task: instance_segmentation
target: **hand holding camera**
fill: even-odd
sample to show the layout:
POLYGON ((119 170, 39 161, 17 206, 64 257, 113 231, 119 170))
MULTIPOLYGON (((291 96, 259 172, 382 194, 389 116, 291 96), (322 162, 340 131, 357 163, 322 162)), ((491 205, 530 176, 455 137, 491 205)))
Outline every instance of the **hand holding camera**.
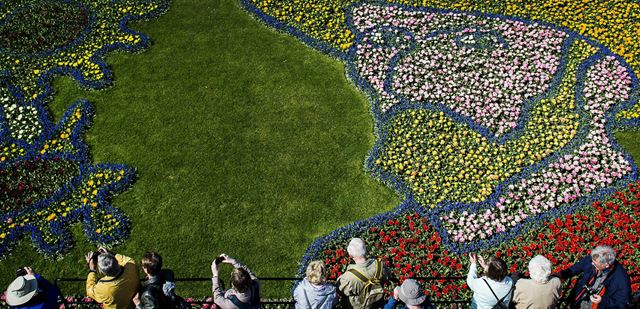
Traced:
POLYGON ((212 276, 214 277, 218 276, 218 266, 224 259, 223 255, 219 256, 214 259, 211 264, 211 268, 212 276))
POLYGON ((92 252, 88 252, 85 257, 87 264, 88 268, 92 271, 95 271, 99 255, 104 253, 108 253, 110 252, 106 249, 102 247, 101 247, 97 250, 92 252))
POLYGON ((16 270, 16 278, 19 277, 27 275, 33 275, 35 274, 31 268, 32 267, 21 267, 16 270))

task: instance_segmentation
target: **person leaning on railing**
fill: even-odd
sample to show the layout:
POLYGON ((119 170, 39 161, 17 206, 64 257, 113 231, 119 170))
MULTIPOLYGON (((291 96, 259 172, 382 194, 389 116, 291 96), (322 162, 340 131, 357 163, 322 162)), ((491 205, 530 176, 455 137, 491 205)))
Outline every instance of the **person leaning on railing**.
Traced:
POLYGON ((222 254, 211 263, 212 279, 212 290, 215 304, 222 309, 253 309, 260 308, 260 284, 258 279, 254 273, 246 266, 226 254, 222 254), (231 284, 232 288, 223 293, 218 275, 218 267, 220 263, 231 264, 234 268, 231 274, 231 284))
POLYGON ((133 301, 138 309, 174 308, 182 300, 175 293, 175 284, 173 271, 169 269, 163 269, 162 257, 157 252, 146 252, 141 259, 141 267, 145 275, 147 280, 142 284, 142 288, 138 294, 134 297, 133 301))
POLYGON ((102 247, 95 252, 89 252, 86 256, 87 265, 89 269, 89 273, 86 282, 86 290, 87 296, 104 305, 104 309, 112 309, 135 308, 132 299, 139 289, 140 283, 137 266, 132 258, 119 254, 115 255, 102 247), (98 280, 96 269, 106 276, 98 280))

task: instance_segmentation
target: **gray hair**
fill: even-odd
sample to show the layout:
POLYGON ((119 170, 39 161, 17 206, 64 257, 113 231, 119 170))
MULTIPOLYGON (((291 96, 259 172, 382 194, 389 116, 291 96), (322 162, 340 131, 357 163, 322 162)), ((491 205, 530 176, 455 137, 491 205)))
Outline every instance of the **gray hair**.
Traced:
POLYGON ((366 248, 365 244, 363 240, 359 238, 353 238, 350 242, 347 248, 347 251, 351 257, 366 257, 366 248))
POLYGON ((114 255, 110 253, 103 253, 98 256, 98 267, 100 272, 108 276, 117 276, 120 271, 120 266, 114 255))
POLYGON ((537 282, 542 283, 546 283, 548 280, 551 273, 551 269, 552 265, 550 261, 545 257, 541 255, 537 255, 531 259, 528 265, 528 269, 530 274, 530 277, 537 282))
POLYGON ((601 264, 611 265, 615 260, 616 256, 616 252, 613 248, 609 246, 605 246, 601 245, 602 246, 598 246, 591 251, 591 254, 592 260, 596 261, 601 264))

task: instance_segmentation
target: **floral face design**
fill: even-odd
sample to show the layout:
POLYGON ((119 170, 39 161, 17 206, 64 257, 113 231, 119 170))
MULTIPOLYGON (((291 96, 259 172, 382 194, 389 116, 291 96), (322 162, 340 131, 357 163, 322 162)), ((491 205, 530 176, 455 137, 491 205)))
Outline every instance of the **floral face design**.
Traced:
MULTIPOLYGON (((557 271, 566 269, 596 245, 608 244, 620 253, 620 262, 631 273, 638 272, 638 215, 640 211, 637 168, 631 157, 618 145, 612 131, 638 126, 638 79, 628 62, 638 69, 637 31, 638 3, 621 1, 613 5, 607 1, 559 3, 545 0, 517 4, 486 1, 390 1, 366 2, 351 0, 268 1, 242 0, 243 7, 271 26, 294 34, 306 43, 345 61, 349 70, 349 78, 370 97, 377 141, 365 163, 367 171, 406 197, 404 202, 391 211, 344 226, 312 242, 301 261, 301 276, 310 260, 322 259, 333 277, 341 275, 350 263, 345 247, 351 237, 360 237, 366 241, 371 256, 381 257, 397 277, 461 276, 469 262, 460 255, 470 251, 503 257, 512 272, 526 269, 526 261, 538 253, 549 257, 557 271)), ((466 285, 457 281, 435 280, 425 287, 438 301, 472 297, 466 285)), ((638 290, 638 280, 632 279, 633 290, 638 290)))
POLYGON ((363 4, 353 8, 351 17, 357 42, 352 49, 352 77, 374 97, 373 112, 378 121, 379 139, 367 166, 395 188, 427 209, 435 225, 443 229, 446 241, 464 251, 478 247, 490 239, 494 241, 517 235, 523 227, 532 226, 561 212, 571 212, 579 201, 635 178, 635 166, 609 135, 611 110, 632 104, 631 93, 637 83, 634 73, 622 59, 601 46, 574 34, 558 30, 548 25, 468 13, 408 9, 398 6, 363 4))

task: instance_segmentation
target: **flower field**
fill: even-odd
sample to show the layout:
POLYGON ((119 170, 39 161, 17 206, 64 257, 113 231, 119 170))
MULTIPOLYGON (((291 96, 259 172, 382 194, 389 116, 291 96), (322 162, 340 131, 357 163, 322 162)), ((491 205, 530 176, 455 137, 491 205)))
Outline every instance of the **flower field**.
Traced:
MULTIPOLYGON (((510 272, 525 272, 529 259, 534 256, 540 254, 547 256, 553 263, 555 272, 563 270, 588 253, 590 249, 599 244, 609 245, 616 249, 620 263, 632 274, 639 273, 640 260, 637 253, 640 246, 637 240, 640 229, 640 182, 633 182, 624 189, 614 193, 609 199, 594 202, 591 206, 545 223, 540 229, 528 232, 512 240, 478 252, 484 256, 495 255, 502 257, 510 268, 510 272)), ((317 241, 309 249, 306 259, 322 259, 330 266, 331 277, 336 277, 343 273, 350 262, 346 249, 350 236, 357 235, 361 237, 369 244, 370 256, 382 258, 397 278, 401 281, 408 277, 453 277, 464 276, 469 266, 468 257, 452 254, 443 243, 441 236, 428 221, 421 210, 415 210, 416 205, 412 205, 414 209, 377 216, 367 221, 343 228, 317 241)), ((438 300, 469 299, 472 294, 464 282, 444 280, 431 280, 425 290, 438 300)), ((637 291, 640 287, 640 278, 632 276, 632 290, 637 291)))
POLYGON ((85 100, 80 100, 71 105, 58 124, 52 123, 50 115, 45 106, 52 93, 50 82, 56 75, 70 75, 85 88, 104 88, 113 82, 102 57, 111 50, 140 51, 150 44, 145 35, 126 29, 126 20, 154 17, 166 10, 167 2, 136 3, 132 1, 122 1, 114 5, 109 1, 4 1, 0 13, 2 21, 0 47, 0 69, 3 73, 3 83, 0 87, 0 100, 2 107, 0 114, 0 258, 9 254, 22 238, 28 237, 42 254, 51 257, 59 257, 72 247, 70 224, 81 221, 85 232, 91 242, 100 245, 113 245, 123 241, 129 230, 129 219, 119 210, 111 206, 108 201, 113 195, 126 189, 134 178, 134 170, 123 165, 113 164, 92 164, 87 148, 82 139, 83 133, 91 123, 94 108, 85 100))
MULTIPOLYGON (((634 241, 625 241, 638 229, 636 192, 637 168, 631 156, 618 145, 612 132, 637 126, 635 110, 638 100, 637 56, 632 51, 634 33, 620 30, 637 27, 638 3, 617 2, 605 11, 620 18, 602 20, 600 3, 580 9, 581 22, 567 9, 581 4, 562 4, 562 10, 553 10, 548 3, 458 3, 405 2, 401 4, 382 2, 357 3, 350 1, 244 1, 245 8, 269 25, 297 36, 311 46, 342 59, 347 65, 349 79, 369 96, 377 140, 364 165, 370 173, 405 197, 405 202, 388 212, 337 230, 311 244, 301 263, 300 273, 311 259, 322 259, 332 266, 333 275, 339 275, 349 262, 344 246, 350 237, 362 237, 375 246, 371 254, 382 257, 399 277, 463 276, 467 269, 465 254, 469 252, 504 255, 514 271, 524 271, 529 256, 540 253, 549 256, 558 270, 565 269, 599 242, 616 246, 630 272, 638 271, 638 252, 634 241), (590 27, 607 23, 606 34, 590 27)), ((439 299, 469 298, 469 291, 458 283, 441 281, 427 289, 439 299)))
MULTIPOLYGON (((513 271, 524 271, 530 256, 544 253, 561 271, 599 243, 616 247, 628 272, 640 275, 638 246, 640 190, 635 147, 620 147, 617 132, 636 129, 639 121, 640 4, 629 1, 460 1, 246 0, 212 3, 179 2, 167 22, 145 22, 168 12, 169 1, 7 0, 0 8, 0 258, 21 264, 22 244, 29 240, 46 259, 28 257, 43 264, 73 254, 60 268, 75 268, 76 251, 99 245, 115 246, 134 257, 145 250, 160 250, 184 277, 199 277, 212 252, 234 250, 263 276, 284 276, 297 267, 299 275, 310 260, 321 259, 330 265, 334 277, 343 272, 349 262, 344 246, 350 237, 364 237, 373 255, 383 258, 400 280, 409 277, 464 276, 469 252, 504 256, 513 271), (143 31, 162 43, 140 66, 121 55, 146 51, 152 41, 143 31), (300 42, 268 32, 249 15, 340 61, 297 47, 300 42), (138 176, 134 192, 114 207, 113 197, 131 187, 138 176), (118 80, 106 60, 126 67, 118 80), (123 164, 95 163, 89 149, 98 149, 95 161, 113 160, 123 164), (74 245, 78 232, 87 240, 74 245), (112 112, 98 121, 96 113, 112 112)), ((438 300, 469 298, 469 291, 461 282, 437 280, 425 288, 438 300)), ((82 275, 84 269, 55 271, 57 276, 82 275)), ((639 277, 633 278, 633 290, 640 289, 639 277)))

